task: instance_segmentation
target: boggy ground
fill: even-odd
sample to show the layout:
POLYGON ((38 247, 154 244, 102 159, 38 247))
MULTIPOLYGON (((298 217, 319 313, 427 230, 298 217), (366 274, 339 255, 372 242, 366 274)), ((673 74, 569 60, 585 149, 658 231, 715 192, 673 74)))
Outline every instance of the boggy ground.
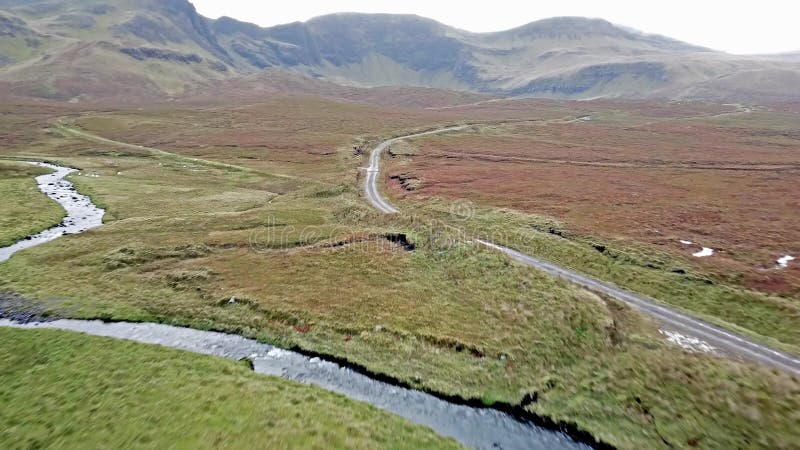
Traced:
MULTIPOLYGON (((454 219, 451 208, 435 203, 418 205, 418 222, 377 214, 360 196, 359 166, 367 165, 357 150, 390 135, 457 121, 561 118, 575 105, 567 104, 516 103, 488 112, 385 110, 375 106, 295 98, 245 106, 186 111, 175 109, 81 113, 31 106, 12 117, 27 126, 1 147, 4 156, 42 158, 80 167, 82 175, 71 176, 76 186, 108 211, 104 227, 22 252, 0 267, 0 289, 32 299, 48 310, 72 317, 157 321, 224 330, 342 358, 417 387, 449 395, 518 404, 525 398, 529 410, 587 431, 603 441, 622 448, 715 447, 791 448, 797 437, 800 380, 775 370, 682 351, 665 343, 654 325, 619 305, 528 268, 462 240, 449 241, 458 234, 433 219, 454 219), (88 141, 73 136, 66 127, 43 130, 65 115, 65 122, 105 136, 169 151, 165 153, 88 141), (417 246, 413 252, 384 236, 404 233, 417 246), (236 144, 237 135, 249 135, 247 143, 236 144), (336 126, 316 126, 330 119, 336 126)), ((481 216, 491 223, 490 211, 463 222, 476 227, 481 216)))

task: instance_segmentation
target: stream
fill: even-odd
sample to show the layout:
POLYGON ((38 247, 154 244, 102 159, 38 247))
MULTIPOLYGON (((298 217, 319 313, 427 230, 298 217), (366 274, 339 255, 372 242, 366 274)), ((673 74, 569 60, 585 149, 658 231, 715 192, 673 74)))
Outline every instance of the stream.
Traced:
POLYGON ((6 261, 19 251, 49 242, 65 235, 82 233, 89 229, 101 226, 105 211, 92 203, 90 198, 84 195, 78 194, 71 182, 65 180, 65 177, 77 171, 76 169, 69 168, 41 162, 28 162, 31 164, 51 169, 55 172, 43 175, 36 178, 40 191, 60 204, 66 210, 67 215, 60 224, 34 235, 29 236, 9 247, 0 248, 0 262, 6 261))

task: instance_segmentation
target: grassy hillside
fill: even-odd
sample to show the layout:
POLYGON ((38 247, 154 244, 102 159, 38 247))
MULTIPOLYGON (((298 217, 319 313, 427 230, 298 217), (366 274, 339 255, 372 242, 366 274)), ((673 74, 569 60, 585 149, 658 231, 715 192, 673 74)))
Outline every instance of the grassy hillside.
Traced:
POLYGON ((179 0, 138 2, 122 0, 103 2, 91 1, 69 2, 57 0, 44 0, 31 2, 8 2, 0 7, 15 27, 0 35, 0 52, 8 61, 0 77, 12 92, 62 100, 82 101, 95 98, 140 100, 157 98, 182 92, 188 88, 217 81, 233 75, 227 64, 226 52, 220 48, 206 26, 206 20, 198 15, 189 2, 179 0))

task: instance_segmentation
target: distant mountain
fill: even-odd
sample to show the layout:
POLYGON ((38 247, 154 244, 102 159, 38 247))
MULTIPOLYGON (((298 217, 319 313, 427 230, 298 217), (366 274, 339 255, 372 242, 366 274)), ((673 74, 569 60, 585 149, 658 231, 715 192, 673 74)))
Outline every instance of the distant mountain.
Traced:
POLYGON ((83 98, 153 98, 179 93, 198 84, 206 84, 236 76, 228 51, 219 45, 210 27, 211 22, 199 15, 191 4, 184 0, 0 0, 0 54, 5 61, 4 67, 0 68, 0 80, 14 92, 50 98, 79 100, 83 98))
POLYGON ((233 86, 239 78, 252 84, 254 74, 268 68, 286 70, 312 78, 350 86, 410 86, 469 91, 493 95, 583 99, 599 97, 674 98, 750 101, 800 101, 800 58, 795 54, 766 57, 735 56, 620 27, 603 20, 569 17, 543 20, 503 32, 478 34, 459 30, 428 19, 407 15, 334 14, 298 23, 265 28, 225 17, 215 20, 202 17, 187 0, 0 0, 0 84, 18 93, 68 100, 117 97, 160 98, 220 85, 233 86))

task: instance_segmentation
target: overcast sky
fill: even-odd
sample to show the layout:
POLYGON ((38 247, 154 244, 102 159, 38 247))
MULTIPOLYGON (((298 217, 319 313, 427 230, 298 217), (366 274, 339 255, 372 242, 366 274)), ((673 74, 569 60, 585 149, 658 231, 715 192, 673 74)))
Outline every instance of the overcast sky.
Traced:
POLYGON ((655 2, 644 0, 557 0, 553 1, 495 0, 477 2, 445 0, 300 0, 279 1, 258 0, 191 0, 202 15, 216 19, 223 15, 265 26, 306 20, 316 16, 335 12, 410 13, 428 17, 458 28, 476 32, 497 31, 507 29, 540 19, 557 16, 575 16, 598 17, 647 32, 661 34, 691 43, 738 54, 787 52, 800 50, 800 3, 796 0, 663 0, 655 2))

